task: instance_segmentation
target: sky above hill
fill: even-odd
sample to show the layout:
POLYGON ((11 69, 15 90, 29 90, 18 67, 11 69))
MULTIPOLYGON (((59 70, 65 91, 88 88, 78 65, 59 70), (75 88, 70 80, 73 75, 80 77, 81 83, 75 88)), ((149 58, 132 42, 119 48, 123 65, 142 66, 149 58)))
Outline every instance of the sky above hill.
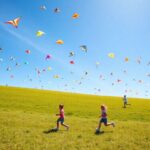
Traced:
MULTIPOLYGON (((94 94, 103 95, 121 96, 125 94, 131 97, 141 97, 150 98, 150 24, 150 1, 146 0, 92 0, 7 0, 1 0, 0 3, 0 85, 17 86, 21 87, 38 88, 71 92, 94 94), (19 18, 19 22, 17 28, 7 22, 19 18), (37 36, 38 31, 44 32, 42 36, 37 36), (62 40, 62 44, 55 43, 58 40, 62 40), (75 18, 71 17, 76 13, 78 14, 75 18)), ((14 24, 14 21, 10 22, 14 24)))

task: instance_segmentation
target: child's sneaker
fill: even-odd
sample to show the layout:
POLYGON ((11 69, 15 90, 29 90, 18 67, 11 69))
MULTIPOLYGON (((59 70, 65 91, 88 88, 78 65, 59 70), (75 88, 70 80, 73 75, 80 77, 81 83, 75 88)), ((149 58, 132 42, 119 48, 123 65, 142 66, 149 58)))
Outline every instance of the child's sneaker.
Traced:
POLYGON ((100 129, 96 128, 96 129, 95 133, 98 134, 100 133, 100 129))
POLYGON ((113 121, 112 126, 115 127, 115 123, 113 121))

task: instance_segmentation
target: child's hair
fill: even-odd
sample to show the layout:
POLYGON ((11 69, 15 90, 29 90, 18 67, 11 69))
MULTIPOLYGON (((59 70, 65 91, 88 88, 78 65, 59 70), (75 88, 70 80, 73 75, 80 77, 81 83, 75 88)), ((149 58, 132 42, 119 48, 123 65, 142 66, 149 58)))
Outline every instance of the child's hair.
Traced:
POLYGON ((61 105, 60 103, 59 108, 63 109, 64 105, 62 103, 61 105))
POLYGON ((106 110, 107 110, 107 106, 103 104, 101 105, 101 109, 106 110))

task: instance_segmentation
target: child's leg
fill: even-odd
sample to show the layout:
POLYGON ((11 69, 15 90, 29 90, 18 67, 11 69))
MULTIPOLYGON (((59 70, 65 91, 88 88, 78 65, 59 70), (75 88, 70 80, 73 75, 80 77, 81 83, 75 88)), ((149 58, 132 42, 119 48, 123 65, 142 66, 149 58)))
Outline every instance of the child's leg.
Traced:
POLYGON ((114 122, 110 122, 112 123, 104 123, 105 126, 110 126, 111 124, 114 128, 115 126, 114 122))
POLYGON ((124 108, 126 108, 126 103, 124 101, 124 108))
POLYGON ((69 126, 64 124, 65 123, 61 123, 61 125, 67 128, 69 128, 69 126))
POLYGON ((59 129, 59 122, 57 122, 57 129, 59 129))
POLYGON ((57 129, 59 129, 59 125, 60 117, 57 121, 57 129))
POLYGON ((101 126, 101 122, 99 122, 98 127, 97 129, 100 130, 101 126))
POLYGON ((113 123, 112 123, 107 123, 103 125, 108 126, 113 125, 113 123))
POLYGON ((112 125, 114 128, 115 124, 113 122, 109 123, 107 123, 107 118, 105 118, 104 121, 104 125, 107 126, 108 126, 112 125))
POLYGON ((69 126, 64 124, 64 118, 61 118, 61 125, 67 128, 68 130, 69 128, 69 126))

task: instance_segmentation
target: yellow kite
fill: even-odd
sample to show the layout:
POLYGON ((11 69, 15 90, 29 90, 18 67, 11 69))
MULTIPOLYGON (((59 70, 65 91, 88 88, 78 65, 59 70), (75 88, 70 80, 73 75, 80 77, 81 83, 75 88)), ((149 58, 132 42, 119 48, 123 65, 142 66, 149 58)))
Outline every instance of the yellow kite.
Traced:
POLYGON ((113 58, 115 58, 115 54, 114 53, 110 53, 109 52, 108 57, 113 58))
POLYGON ((36 36, 39 37, 44 35, 46 33, 40 30, 39 29, 36 33, 36 36))

